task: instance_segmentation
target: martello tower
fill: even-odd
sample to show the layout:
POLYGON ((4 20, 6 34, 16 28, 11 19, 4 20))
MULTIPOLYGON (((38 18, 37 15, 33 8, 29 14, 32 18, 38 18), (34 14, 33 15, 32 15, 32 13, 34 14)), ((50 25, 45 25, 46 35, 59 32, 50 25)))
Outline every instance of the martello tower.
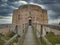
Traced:
POLYGON ((42 24, 44 23, 44 24, 48 23, 48 18, 47 11, 36 5, 29 4, 31 5, 23 5, 19 7, 19 9, 13 11, 13 18, 12 23, 15 24, 19 23, 20 24, 28 23, 30 19, 34 24, 34 22, 42 24))
POLYGON ((22 29, 23 28, 23 24, 29 23, 27 24, 31 23, 29 24, 33 23, 46 24, 48 23, 48 18, 47 11, 43 9, 39 6, 30 4, 25 4, 27 5, 23 5, 18 8, 18 9, 13 11, 13 15, 12 24, 17 25, 18 25, 18 28, 22 29))

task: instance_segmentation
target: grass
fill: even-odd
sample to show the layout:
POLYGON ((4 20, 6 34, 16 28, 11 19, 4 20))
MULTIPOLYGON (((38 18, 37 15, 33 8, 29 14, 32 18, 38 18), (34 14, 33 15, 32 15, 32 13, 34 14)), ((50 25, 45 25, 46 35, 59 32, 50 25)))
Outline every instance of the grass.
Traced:
POLYGON ((13 43, 17 43, 17 39, 15 39, 14 38, 13 43))
POLYGON ((45 36, 53 45, 58 44, 60 44, 60 36, 58 35, 54 35, 54 33, 50 32, 45 36))
POLYGON ((8 40, 14 36, 16 34, 13 32, 7 32, 5 38, 5 40, 8 40))
POLYGON ((0 35, 0 45, 4 45, 5 41, 3 39, 4 36, 1 32, 0 35))
POLYGON ((5 36, 5 40, 9 40, 10 38, 11 37, 5 36))
POLYGON ((4 40, 0 39, 0 45, 4 45, 5 41, 4 43, 4 40))

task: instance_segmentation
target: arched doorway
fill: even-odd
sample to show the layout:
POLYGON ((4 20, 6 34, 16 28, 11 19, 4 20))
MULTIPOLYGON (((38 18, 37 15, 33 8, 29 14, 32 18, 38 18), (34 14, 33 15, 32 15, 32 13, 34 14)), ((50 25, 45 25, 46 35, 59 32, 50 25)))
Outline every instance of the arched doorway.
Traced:
POLYGON ((29 25, 32 25, 32 20, 30 18, 29 23, 29 25))
POLYGON ((29 20, 29 25, 32 25, 32 19, 30 15, 29 20))

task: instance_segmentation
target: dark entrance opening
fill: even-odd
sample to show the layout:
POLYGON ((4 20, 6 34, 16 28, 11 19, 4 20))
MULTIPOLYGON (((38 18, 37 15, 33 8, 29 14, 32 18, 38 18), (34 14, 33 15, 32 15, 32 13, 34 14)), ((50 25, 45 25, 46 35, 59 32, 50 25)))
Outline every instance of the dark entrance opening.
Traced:
POLYGON ((30 18, 29 23, 29 25, 32 25, 32 20, 30 18))

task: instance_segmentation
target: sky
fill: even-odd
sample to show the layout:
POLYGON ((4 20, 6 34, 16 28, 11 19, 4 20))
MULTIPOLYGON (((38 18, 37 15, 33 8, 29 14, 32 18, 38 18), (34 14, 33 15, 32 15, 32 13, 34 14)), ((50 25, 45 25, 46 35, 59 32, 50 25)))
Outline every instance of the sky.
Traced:
POLYGON ((60 0, 0 0, 0 24, 11 24, 12 22, 12 20, 13 10, 18 9, 19 6, 24 5, 30 3, 28 4, 33 4, 41 6, 43 9, 47 10, 48 18, 49 21, 47 22, 50 24, 55 23, 59 23, 60 21, 60 0))

